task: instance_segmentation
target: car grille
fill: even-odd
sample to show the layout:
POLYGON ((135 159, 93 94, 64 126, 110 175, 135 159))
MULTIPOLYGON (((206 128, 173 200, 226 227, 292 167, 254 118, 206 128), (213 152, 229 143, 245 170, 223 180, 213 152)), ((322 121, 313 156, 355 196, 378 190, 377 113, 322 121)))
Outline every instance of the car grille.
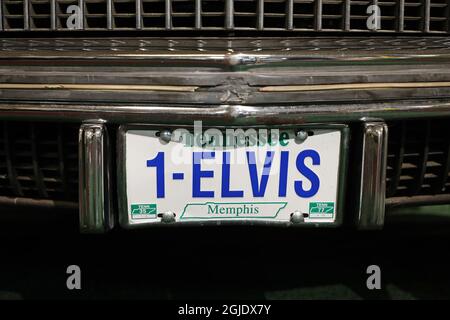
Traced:
POLYGON ((207 30, 311 31, 319 32, 338 31, 344 32, 355 31, 369 31, 366 24, 368 16, 367 7, 375 3, 380 7, 381 21, 381 31, 389 32, 438 33, 448 33, 450 5, 448 0, 399 0, 385 1, 371 0, 367 1, 355 0, 2 0, 0 30, 9 31, 60 30, 69 30, 67 22, 73 11, 71 6, 76 5, 80 7, 81 22, 80 29, 85 30, 184 30, 196 31, 207 30))
POLYGON ((402 197, 414 197, 421 196, 450 194, 450 119, 441 119, 410 121, 404 121, 389 123, 388 165, 387 172, 387 198, 402 197))
POLYGON ((47 123, 15 122, 4 121, 0 123, 0 196, 69 201, 78 201, 78 131, 79 125, 47 123))

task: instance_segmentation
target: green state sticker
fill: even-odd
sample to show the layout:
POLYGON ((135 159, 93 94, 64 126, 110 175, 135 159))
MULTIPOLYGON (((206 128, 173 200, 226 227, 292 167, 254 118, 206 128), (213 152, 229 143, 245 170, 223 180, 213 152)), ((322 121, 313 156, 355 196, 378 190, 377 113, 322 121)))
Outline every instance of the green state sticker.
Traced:
POLYGON ((157 214, 157 208, 156 204, 131 204, 131 214, 134 215, 152 215, 152 216, 157 214))
POLYGON ((334 202, 313 202, 309 203, 309 213, 312 214, 334 214, 334 202))

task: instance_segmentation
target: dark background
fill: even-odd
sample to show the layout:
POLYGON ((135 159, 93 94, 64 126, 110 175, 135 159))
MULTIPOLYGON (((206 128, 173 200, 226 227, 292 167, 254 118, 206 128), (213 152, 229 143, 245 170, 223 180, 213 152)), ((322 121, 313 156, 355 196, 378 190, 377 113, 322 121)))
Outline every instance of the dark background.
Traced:
POLYGON ((388 215, 385 229, 381 231, 359 232, 349 229, 303 229, 262 227, 154 228, 136 231, 116 230, 106 235, 79 235, 76 212, 45 211, 28 208, 0 208, 0 299, 302 299, 450 299, 450 265, 449 261, 450 229, 450 205, 416 209, 402 209, 388 215), (82 289, 69 291, 66 287, 66 267, 73 264, 81 266, 82 289), (366 285, 366 268, 373 263, 381 267, 382 290, 367 290, 366 285))

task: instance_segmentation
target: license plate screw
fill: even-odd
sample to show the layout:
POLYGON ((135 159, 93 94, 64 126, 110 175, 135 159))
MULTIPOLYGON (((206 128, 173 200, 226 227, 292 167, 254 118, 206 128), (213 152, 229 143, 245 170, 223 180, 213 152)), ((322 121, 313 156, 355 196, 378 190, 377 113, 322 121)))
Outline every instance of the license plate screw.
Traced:
POLYGON ((172 132, 168 130, 162 130, 159 135, 159 137, 162 141, 166 142, 170 142, 172 138, 172 132))
POLYGON ((305 130, 301 130, 297 132, 296 135, 295 139, 299 142, 301 142, 305 141, 308 137, 308 132, 304 131, 305 130))
POLYGON ((171 223, 175 222, 175 216, 176 216, 174 212, 169 211, 162 213, 161 221, 165 223, 171 223))
POLYGON ((290 214, 292 215, 291 216, 290 221, 295 224, 304 222, 304 215, 298 210, 294 212, 290 214))

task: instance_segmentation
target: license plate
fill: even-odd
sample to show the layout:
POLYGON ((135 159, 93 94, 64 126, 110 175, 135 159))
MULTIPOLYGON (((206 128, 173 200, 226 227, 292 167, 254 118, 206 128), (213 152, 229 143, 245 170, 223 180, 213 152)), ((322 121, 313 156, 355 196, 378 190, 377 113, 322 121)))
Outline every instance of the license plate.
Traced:
POLYGON ((172 128, 166 129, 152 127, 122 126, 119 131, 119 175, 121 223, 124 227, 152 224, 173 223, 217 224, 228 223, 245 223, 315 225, 337 225, 342 220, 340 216, 348 127, 341 125, 268 129, 216 129, 212 132, 172 128))

